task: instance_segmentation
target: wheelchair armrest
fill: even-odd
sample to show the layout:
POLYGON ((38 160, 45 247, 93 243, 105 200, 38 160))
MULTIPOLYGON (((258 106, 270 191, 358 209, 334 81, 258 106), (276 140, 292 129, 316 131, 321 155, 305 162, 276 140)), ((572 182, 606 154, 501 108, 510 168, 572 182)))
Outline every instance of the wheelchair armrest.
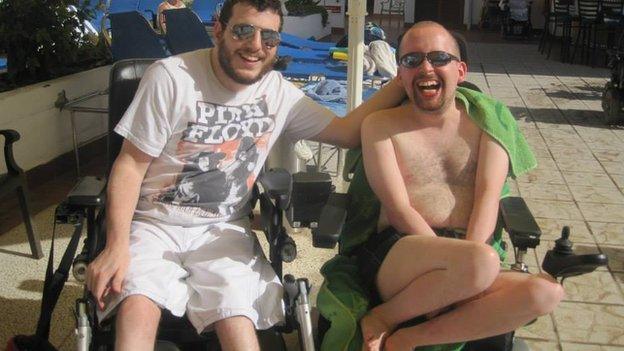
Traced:
POLYGON ((279 168, 271 169, 260 174, 258 181, 261 185, 264 191, 269 197, 275 201, 275 205, 280 209, 283 210, 287 209, 290 203, 290 197, 292 190, 292 179, 290 174, 287 170, 279 168))
POLYGON ((313 246, 321 248, 334 248, 338 240, 339 235, 346 219, 346 207, 349 194, 331 193, 326 204, 321 211, 318 228, 312 228, 313 240, 313 246))
POLYGON ((67 196, 67 204, 73 206, 83 207, 96 206, 100 206, 104 204, 105 198, 105 194, 104 190, 106 186, 106 180, 100 177, 88 176, 79 179, 77 184, 72 189, 67 196))
POLYGON ((530 248, 534 248, 538 246, 540 242, 541 230, 535 220, 524 200, 519 197, 507 197, 500 200, 500 210, 504 228, 509 234, 513 246, 523 250, 530 248))
POLYGON ((20 139, 20 135, 17 131, 9 129, 0 130, 0 135, 3 135, 5 139, 4 146, 5 161, 8 173, 12 175, 16 175, 22 173, 23 171, 17 164, 15 160, 12 147, 14 142, 18 141, 20 139))

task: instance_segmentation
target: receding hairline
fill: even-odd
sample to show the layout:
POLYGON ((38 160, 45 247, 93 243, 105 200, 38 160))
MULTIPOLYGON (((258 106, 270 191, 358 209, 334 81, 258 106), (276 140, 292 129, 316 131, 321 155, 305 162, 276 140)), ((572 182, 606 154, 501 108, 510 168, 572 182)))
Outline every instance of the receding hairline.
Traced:
POLYGON ((456 55, 458 58, 462 54, 457 40, 453 34, 441 24, 434 21, 420 21, 411 26, 407 31, 403 34, 399 43, 398 51, 401 52, 403 41, 408 34, 413 31, 419 29, 423 28, 432 27, 440 30, 445 33, 448 38, 450 38, 453 45, 453 50, 452 54, 456 55))

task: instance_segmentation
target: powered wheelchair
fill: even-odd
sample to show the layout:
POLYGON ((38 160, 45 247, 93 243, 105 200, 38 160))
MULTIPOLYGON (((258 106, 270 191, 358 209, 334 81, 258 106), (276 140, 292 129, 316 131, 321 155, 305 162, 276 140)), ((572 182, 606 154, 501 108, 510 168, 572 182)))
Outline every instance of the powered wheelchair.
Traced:
MULTIPOLYGON (((277 169, 262 171, 254 187, 251 208, 259 203, 262 228, 269 244, 268 257, 274 270, 284 285, 286 318, 286 323, 257 333, 263 350, 287 350, 281 333, 290 333, 298 329, 303 350, 314 350, 309 299, 310 285, 306 279, 296 279, 291 275, 283 275, 282 264, 296 259, 296 248, 294 240, 288 236, 283 223, 285 211, 289 208, 289 219, 298 226, 316 226, 314 211, 321 211, 317 199, 304 210, 294 211, 290 200, 293 187, 291 174, 284 170, 277 169)), ((81 179, 55 211, 55 224, 68 224, 74 226, 74 233, 58 268, 54 271, 52 265, 53 259, 51 253, 44 285, 41 313, 35 336, 15 336, 9 343, 9 350, 56 350, 48 341, 51 321, 50 317, 64 284, 68 279, 70 266, 75 278, 84 283, 87 266, 105 246, 105 196, 106 180, 98 177, 86 177, 81 179), (82 249, 77 253, 85 221, 87 229, 82 249)), ((152 59, 133 59, 116 62, 111 69, 109 92, 109 120, 108 171, 120 150, 123 139, 112 131, 131 102, 145 71, 156 60, 152 59)), ((83 295, 75 304, 76 330, 76 346, 79 351, 113 349, 115 334, 113 318, 99 321, 95 312, 96 305, 86 286, 83 295)), ((178 318, 163 310, 158 332, 156 350, 220 350, 219 344, 215 333, 198 334, 186 318, 178 318)), ((322 179, 324 193, 327 197, 331 189, 331 180, 328 174, 314 179, 322 179)))
MULTIPOLYGON (((282 278, 285 294, 286 319, 284 324, 258 333, 262 349, 272 351, 287 350, 281 333, 290 333, 297 329, 302 351, 315 350, 328 322, 323 320, 319 321, 319 338, 314 339, 309 296, 310 287, 306 278, 296 279, 291 275, 283 276, 282 263, 292 261, 296 256, 296 245, 285 229, 283 221, 285 216, 293 227, 312 227, 313 246, 323 248, 333 248, 348 214, 346 210, 350 195, 335 193, 329 175, 322 173, 297 173, 292 176, 284 170, 266 170, 258 179, 253 198, 259 202, 262 227, 269 243, 269 259, 277 275, 282 278)), ((51 254, 46 274, 41 313, 36 333, 32 336, 17 336, 9 343, 9 350, 56 350, 48 341, 52 311, 72 266, 74 274, 79 281, 83 281, 87 265, 105 245, 105 179, 88 177, 80 180, 55 213, 55 222, 73 225, 75 230, 58 269, 53 271, 51 254), (85 221, 87 228, 82 250, 76 255, 85 221)), ((154 60, 147 58, 116 62, 111 71, 109 105, 109 129, 111 141, 108 149, 109 165, 120 150, 122 139, 111 132, 131 101, 143 73, 154 60)), ((76 323, 76 346, 79 351, 112 349, 114 342, 114 323, 110 320, 98 321, 95 312, 95 304, 86 288, 83 296, 76 301, 75 311, 76 323)), ((516 268, 526 270, 523 258, 528 248, 535 248, 539 242, 540 230, 521 198, 506 198, 502 204, 502 217, 516 251, 516 268)), ((156 350, 220 350, 215 333, 198 334, 185 318, 177 318, 163 310, 158 334, 156 350)), ((574 255, 566 236, 556 248, 548 253, 550 258, 544 262, 544 268, 554 276, 565 277, 593 271, 597 266, 607 264, 605 255, 574 255)), ((513 333, 468 344, 466 350, 493 350, 510 351, 512 347, 513 333)))

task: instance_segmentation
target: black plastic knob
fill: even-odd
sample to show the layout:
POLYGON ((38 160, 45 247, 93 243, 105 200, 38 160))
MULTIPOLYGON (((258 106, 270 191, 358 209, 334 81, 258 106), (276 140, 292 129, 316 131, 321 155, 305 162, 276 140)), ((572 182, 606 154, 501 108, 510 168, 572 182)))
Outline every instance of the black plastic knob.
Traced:
POLYGON ((568 226, 564 226, 562 230, 561 238, 555 241, 555 246, 553 250, 554 253, 560 255, 570 255, 574 253, 572 248, 573 244, 569 239, 570 233, 570 229, 568 226))

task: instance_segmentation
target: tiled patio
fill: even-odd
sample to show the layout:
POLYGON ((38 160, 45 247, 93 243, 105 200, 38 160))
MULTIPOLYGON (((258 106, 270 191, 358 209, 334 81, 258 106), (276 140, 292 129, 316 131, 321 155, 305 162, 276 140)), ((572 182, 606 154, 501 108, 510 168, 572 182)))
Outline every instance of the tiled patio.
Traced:
MULTIPOLYGON (((469 79, 488 93, 507 103, 518 118, 518 122, 538 157, 539 165, 537 169, 514 182, 514 191, 525 198, 543 230, 542 245, 527 260, 533 271, 537 272, 541 259, 557 238, 563 225, 571 226, 576 249, 583 252, 601 251, 609 255, 610 266, 589 275, 565 280, 567 298, 555 312, 518 332, 532 347, 533 351, 607 351, 624 350, 624 184, 624 129, 606 127, 601 120, 600 95, 609 74, 608 70, 548 61, 537 52, 537 45, 514 42, 488 43, 472 41, 469 45, 470 65, 469 79)), ((38 312, 46 260, 35 261, 18 254, 28 252, 23 226, 18 223, 19 211, 5 204, 0 219, 0 289, 0 345, 4 345, 9 336, 18 333, 33 333, 38 312)), ((49 249, 52 218, 55 205, 72 185, 72 176, 68 175, 33 188, 38 225, 46 255, 49 249)), ((316 287, 320 285, 319 266, 334 253, 327 250, 311 249, 308 231, 293 234, 299 249, 299 259, 284 268, 296 276, 309 276, 316 287)), ((62 350, 72 350, 73 327, 72 302, 81 292, 77 282, 71 282, 63 294, 55 315, 52 333, 53 343, 62 350)), ((63 248, 67 243, 69 230, 65 230, 56 245, 63 248)))
POLYGON ((624 198, 622 191, 624 184, 624 129, 605 126, 602 121, 601 92, 610 74, 609 70, 577 65, 563 64, 553 60, 547 60, 538 53, 536 46, 518 43, 469 43, 469 80, 509 106, 538 158, 538 169, 515 181, 515 192, 525 199, 544 232, 542 243, 529 263, 536 270, 547 249, 552 247, 564 225, 571 226, 571 238, 580 252, 603 252, 609 256, 609 267, 588 275, 567 279, 564 284, 567 296, 554 313, 519 331, 518 335, 526 339, 534 350, 556 350, 565 351, 588 350, 624 350, 624 198))

